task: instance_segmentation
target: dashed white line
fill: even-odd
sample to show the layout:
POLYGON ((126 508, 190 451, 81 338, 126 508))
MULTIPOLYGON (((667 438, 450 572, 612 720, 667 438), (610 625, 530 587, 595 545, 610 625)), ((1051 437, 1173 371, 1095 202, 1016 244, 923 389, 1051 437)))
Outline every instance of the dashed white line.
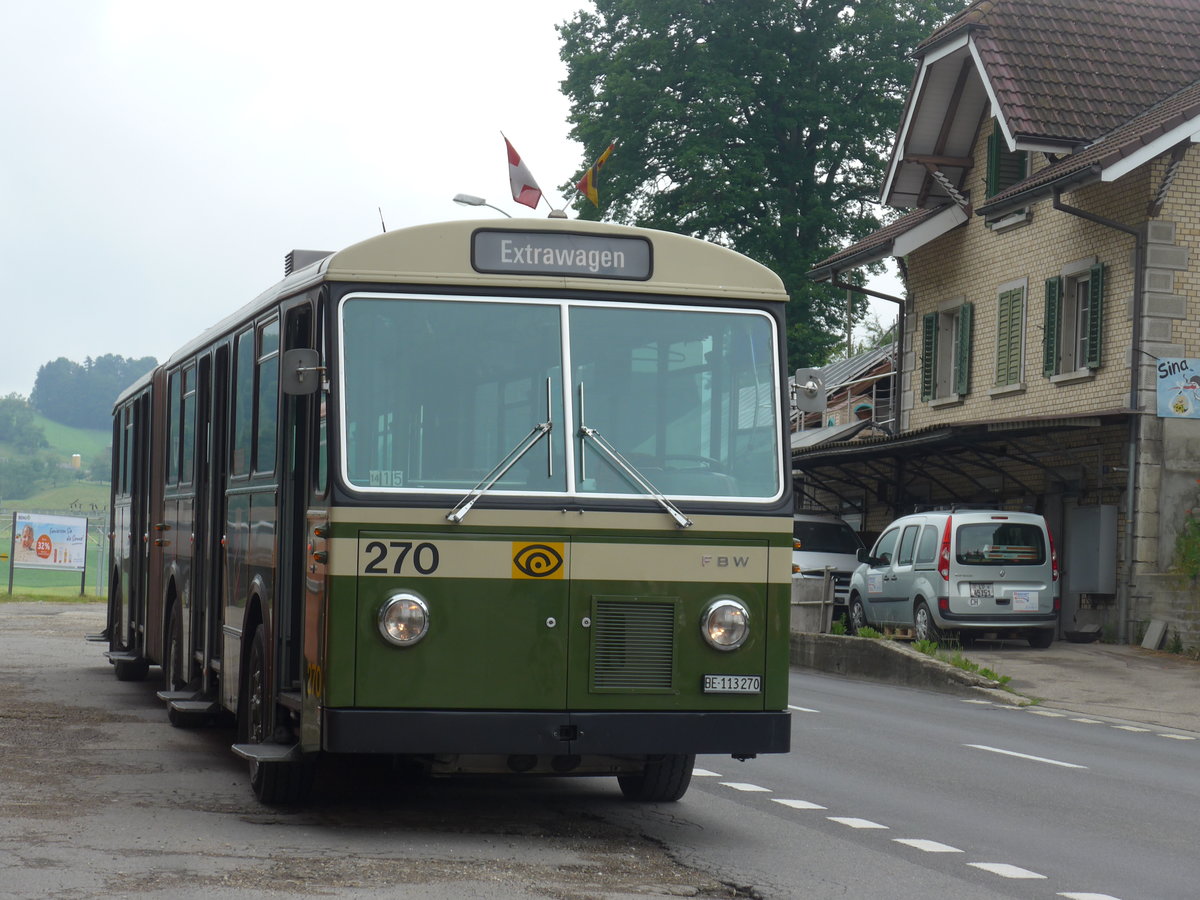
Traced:
POLYGON ((815 709, 804 707, 792 705, 789 704, 787 708, 796 711, 817 713, 821 711, 815 709))
POLYGON ((1123 730, 1136 733, 1147 733, 1151 731, 1151 729, 1130 725, 1114 725, 1113 727, 1118 730, 1123 730))
POLYGON ((828 819, 833 822, 857 829, 874 829, 889 830, 888 826, 873 822, 862 818, 830 816, 828 819))
POLYGON ((935 841, 923 839, 911 839, 897 838, 893 841, 925 852, 934 853, 962 853, 963 851, 957 848, 935 841))
POLYGON ((1066 768, 1083 769, 1089 768, 1087 766, 1048 758, 1041 757, 984 745, 972 744, 965 744, 966 747, 1018 758, 1045 763, 1066 768))
POLYGON ((771 793, 771 789, 753 784, 748 783, 730 782, 721 782, 722 786, 728 787, 743 792, 762 792, 771 793))
POLYGON ((1060 892, 1057 896, 1068 898, 1068 900, 1118 900, 1120 899, 1107 894, 1070 892, 1060 892))
POLYGON ((1164 738, 1185 741, 1197 740, 1194 736, 1166 733, 1161 733, 1157 736, 1164 738))
POLYGON ((1030 714, 1046 717, 1061 718, 1066 716, 1066 714, 1054 711, 1043 709, 1029 709, 1030 714))
POLYGON ((972 862, 967 865, 984 870, 1005 878, 1014 879, 1046 879, 1047 876, 1008 864, 1000 863, 972 862))
POLYGON ((696 777, 718 777, 716 778, 724 777, 719 774, 709 770, 701 768, 694 768, 692 774, 696 777))
POLYGON ((823 810, 828 808, 808 801, 777 798, 772 798, 772 801, 790 808, 804 810, 823 810))
POLYGON ((1072 718, 1072 721, 1083 724, 1096 725, 1103 724, 1103 722, 1094 719, 1086 718, 1072 718))

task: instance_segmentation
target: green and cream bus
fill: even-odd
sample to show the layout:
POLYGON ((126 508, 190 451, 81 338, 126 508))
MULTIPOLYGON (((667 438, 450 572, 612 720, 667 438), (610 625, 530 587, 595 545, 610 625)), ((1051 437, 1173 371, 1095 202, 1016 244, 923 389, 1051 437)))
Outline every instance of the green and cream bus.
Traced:
POLYGON ((248 760, 252 789, 266 803, 296 802, 310 789, 323 754, 374 754, 407 758, 435 774, 503 772, 616 776, 627 797, 676 800, 688 787, 695 753, 721 753, 743 758, 790 749, 787 701, 792 499, 785 430, 784 290, 773 272, 726 248, 669 233, 554 218, 448 222, 387 232, 333 253, 292 251, 283 280, 178 351, 119 397, 114 409, 112 561, 107 641, 118 679, 135 681, 159 665, 170 721, 178 726, 236 715, 236 753, 248 760))

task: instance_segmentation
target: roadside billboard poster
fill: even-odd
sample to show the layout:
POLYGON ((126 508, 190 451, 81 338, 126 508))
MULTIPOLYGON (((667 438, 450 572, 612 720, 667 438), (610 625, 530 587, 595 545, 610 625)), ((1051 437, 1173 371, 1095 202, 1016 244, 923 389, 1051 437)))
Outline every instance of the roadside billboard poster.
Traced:
POLYGON ((64 517, 32 513, 15 512, 14 516, 13 533, 12 567, 84 572, 86 564, 86 541, 88 522, 87 518, 64 517))

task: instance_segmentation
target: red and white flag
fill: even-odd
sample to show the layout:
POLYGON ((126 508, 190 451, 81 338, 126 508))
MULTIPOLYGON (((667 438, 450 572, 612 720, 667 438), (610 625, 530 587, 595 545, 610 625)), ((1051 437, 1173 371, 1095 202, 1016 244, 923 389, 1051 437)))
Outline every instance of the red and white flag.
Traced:
POLYGON ((533 208, 537 207, 542 197, 542 193, 532 175, 510 142, 505 136, 508 158, 510 183, 512 195, 514 201, 533 208))

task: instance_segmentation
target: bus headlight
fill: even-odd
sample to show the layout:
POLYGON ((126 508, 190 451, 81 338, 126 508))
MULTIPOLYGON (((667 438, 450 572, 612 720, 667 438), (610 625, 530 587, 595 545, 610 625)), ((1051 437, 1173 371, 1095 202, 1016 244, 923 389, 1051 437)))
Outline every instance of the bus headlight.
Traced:
POLYGON ((716 600, 708 607, 703 616, 701 624, 702 635, 709 644, 718 650, 732 650, 741 646, 749 635, 749 614, 745 604, 728 596, 716 600))
POLYGON ((378 627, 384 639, 395 645, 404 647, 411 646, 421 640, 428 631, 429 621, 429 610, 425 601, 413 593, 399 592, 389 596, 379 610, 378 627))

